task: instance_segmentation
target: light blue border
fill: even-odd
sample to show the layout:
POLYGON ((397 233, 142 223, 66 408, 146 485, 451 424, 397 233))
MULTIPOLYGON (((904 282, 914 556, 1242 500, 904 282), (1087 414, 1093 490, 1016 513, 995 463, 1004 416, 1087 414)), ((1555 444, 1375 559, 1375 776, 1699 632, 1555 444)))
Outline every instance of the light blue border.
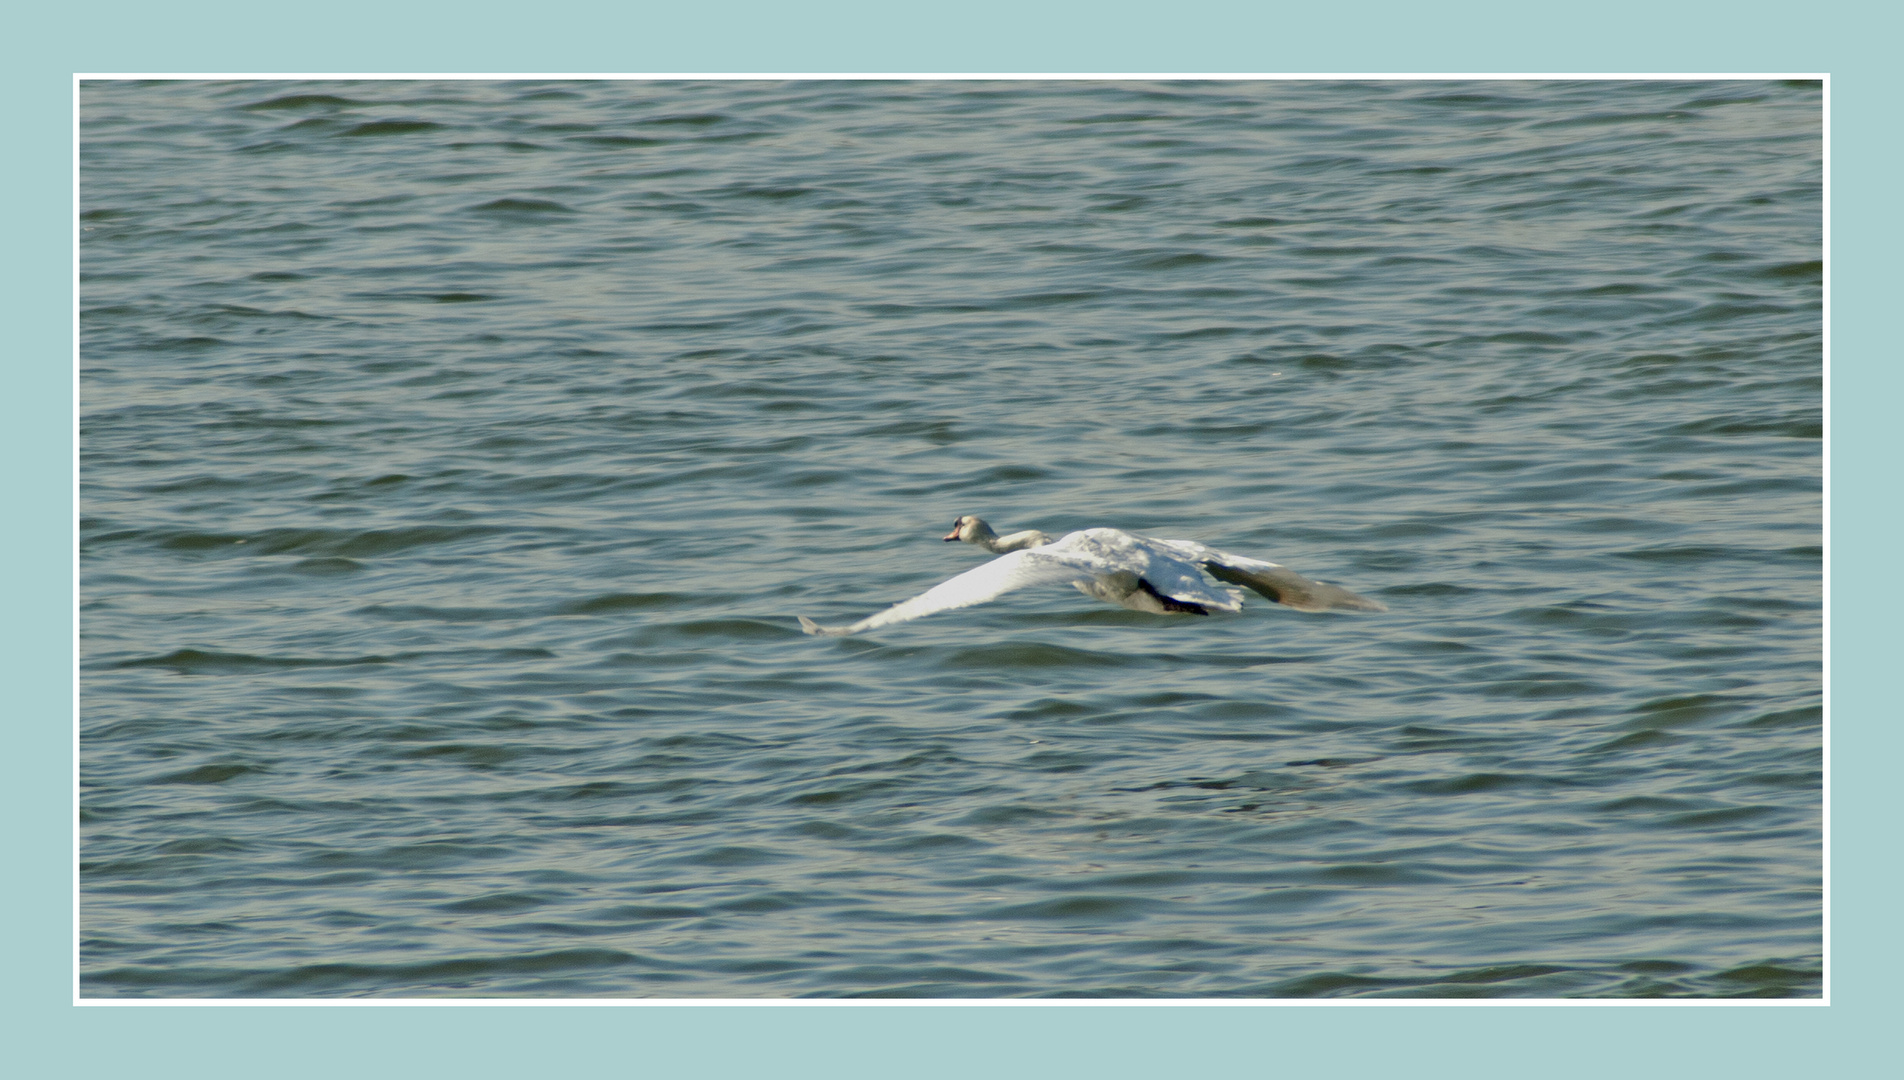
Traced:
POLYGON ((7 485, 5 662, 8 838, 4 896, 6 1056, 27 1076, 433 1076, 576 1075, 735 1076, 1422 1075, 1861 1075, 1896 1054, 1881 1041, 1899 1013, 1896 768, 1903 718, 1888 683, 1898 644, 1897 502, 1899 349, 1888 327, 1897 302, 1897 17, 1861 3, 1800 10, 1788 4, 1603 3, 1547 12, 1523 3, 1165 4, 1013 2, 927 5, 739 2, 697 9, 678 3, 414 4, 113 3, 12 16, 6 62, 5 276, 7 485), (330 1008, 73 1007, 70 982, 71 74, 85 72, 860 71, 1280 71, 1830 72, 1832 147, 1832 622, 1833 946, 1830 1008, 1428 1007, 330 1008))

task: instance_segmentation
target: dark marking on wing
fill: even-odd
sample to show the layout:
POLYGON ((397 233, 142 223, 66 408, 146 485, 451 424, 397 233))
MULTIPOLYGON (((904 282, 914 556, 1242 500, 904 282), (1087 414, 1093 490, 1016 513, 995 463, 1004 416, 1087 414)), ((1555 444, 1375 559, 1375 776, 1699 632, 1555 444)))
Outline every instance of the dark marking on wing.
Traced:
POLYGON ((1139 578, 1137 588, 1159 601, 1167 613, 1180 613, 1206 616, 1210 613, 1203 605, 1179 600, 1161 593, 1145 579, 1139 578))

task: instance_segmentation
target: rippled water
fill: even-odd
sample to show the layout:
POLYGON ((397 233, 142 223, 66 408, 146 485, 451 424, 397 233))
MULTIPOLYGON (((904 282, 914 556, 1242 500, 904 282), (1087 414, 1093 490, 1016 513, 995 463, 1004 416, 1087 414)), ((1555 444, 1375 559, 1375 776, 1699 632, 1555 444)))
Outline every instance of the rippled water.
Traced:
POLYGON ((82 89, 81 986, 84 996, 1326 996, 1817 995, 1821 950, 1821 90, 1813 83, 90 83, 82 89), (1386 602, 1386 615, 1308 615, 1264 603, 1211 619, 1141 615, 1052 588, 848 640, 803 636, 794 616, 846 622, 904 598, 986 557, 938 538, 965 512, 1007 529, 1115 526, 1270 558, 1386 602))

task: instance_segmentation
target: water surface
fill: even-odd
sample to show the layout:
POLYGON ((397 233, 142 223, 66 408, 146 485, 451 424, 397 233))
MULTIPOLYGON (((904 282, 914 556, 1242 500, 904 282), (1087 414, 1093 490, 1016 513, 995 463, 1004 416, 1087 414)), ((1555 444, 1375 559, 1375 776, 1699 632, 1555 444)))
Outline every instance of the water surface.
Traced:
POLYGON ((1816 996, 1821 979, 1821 89, 1814 83, 88 83, 81 92, 81 994, 90 997, 429 996, 1816 996), (849 622, 978 563, 983 553, 937 539, 965 512, 1008 530, 1116 526, 1273 559, 1386 602, 1387 615, 1307 615, 1255 601, 1239 617, 1169 618, 1110 609, 1058 587, 848 640, 805 637, 794 616, 849 622))

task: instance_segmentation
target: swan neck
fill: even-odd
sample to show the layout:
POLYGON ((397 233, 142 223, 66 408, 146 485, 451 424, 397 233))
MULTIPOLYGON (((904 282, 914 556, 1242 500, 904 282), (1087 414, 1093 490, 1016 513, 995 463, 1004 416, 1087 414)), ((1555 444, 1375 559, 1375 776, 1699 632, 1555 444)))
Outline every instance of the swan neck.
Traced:
POLYGON ((986 550, 996 554, 1002 554, 1042 546, 1051 542, 1049 537, 1036 530, 1027 530, 1001 538, 994 535, 987 536, 981 541, 986 550))

